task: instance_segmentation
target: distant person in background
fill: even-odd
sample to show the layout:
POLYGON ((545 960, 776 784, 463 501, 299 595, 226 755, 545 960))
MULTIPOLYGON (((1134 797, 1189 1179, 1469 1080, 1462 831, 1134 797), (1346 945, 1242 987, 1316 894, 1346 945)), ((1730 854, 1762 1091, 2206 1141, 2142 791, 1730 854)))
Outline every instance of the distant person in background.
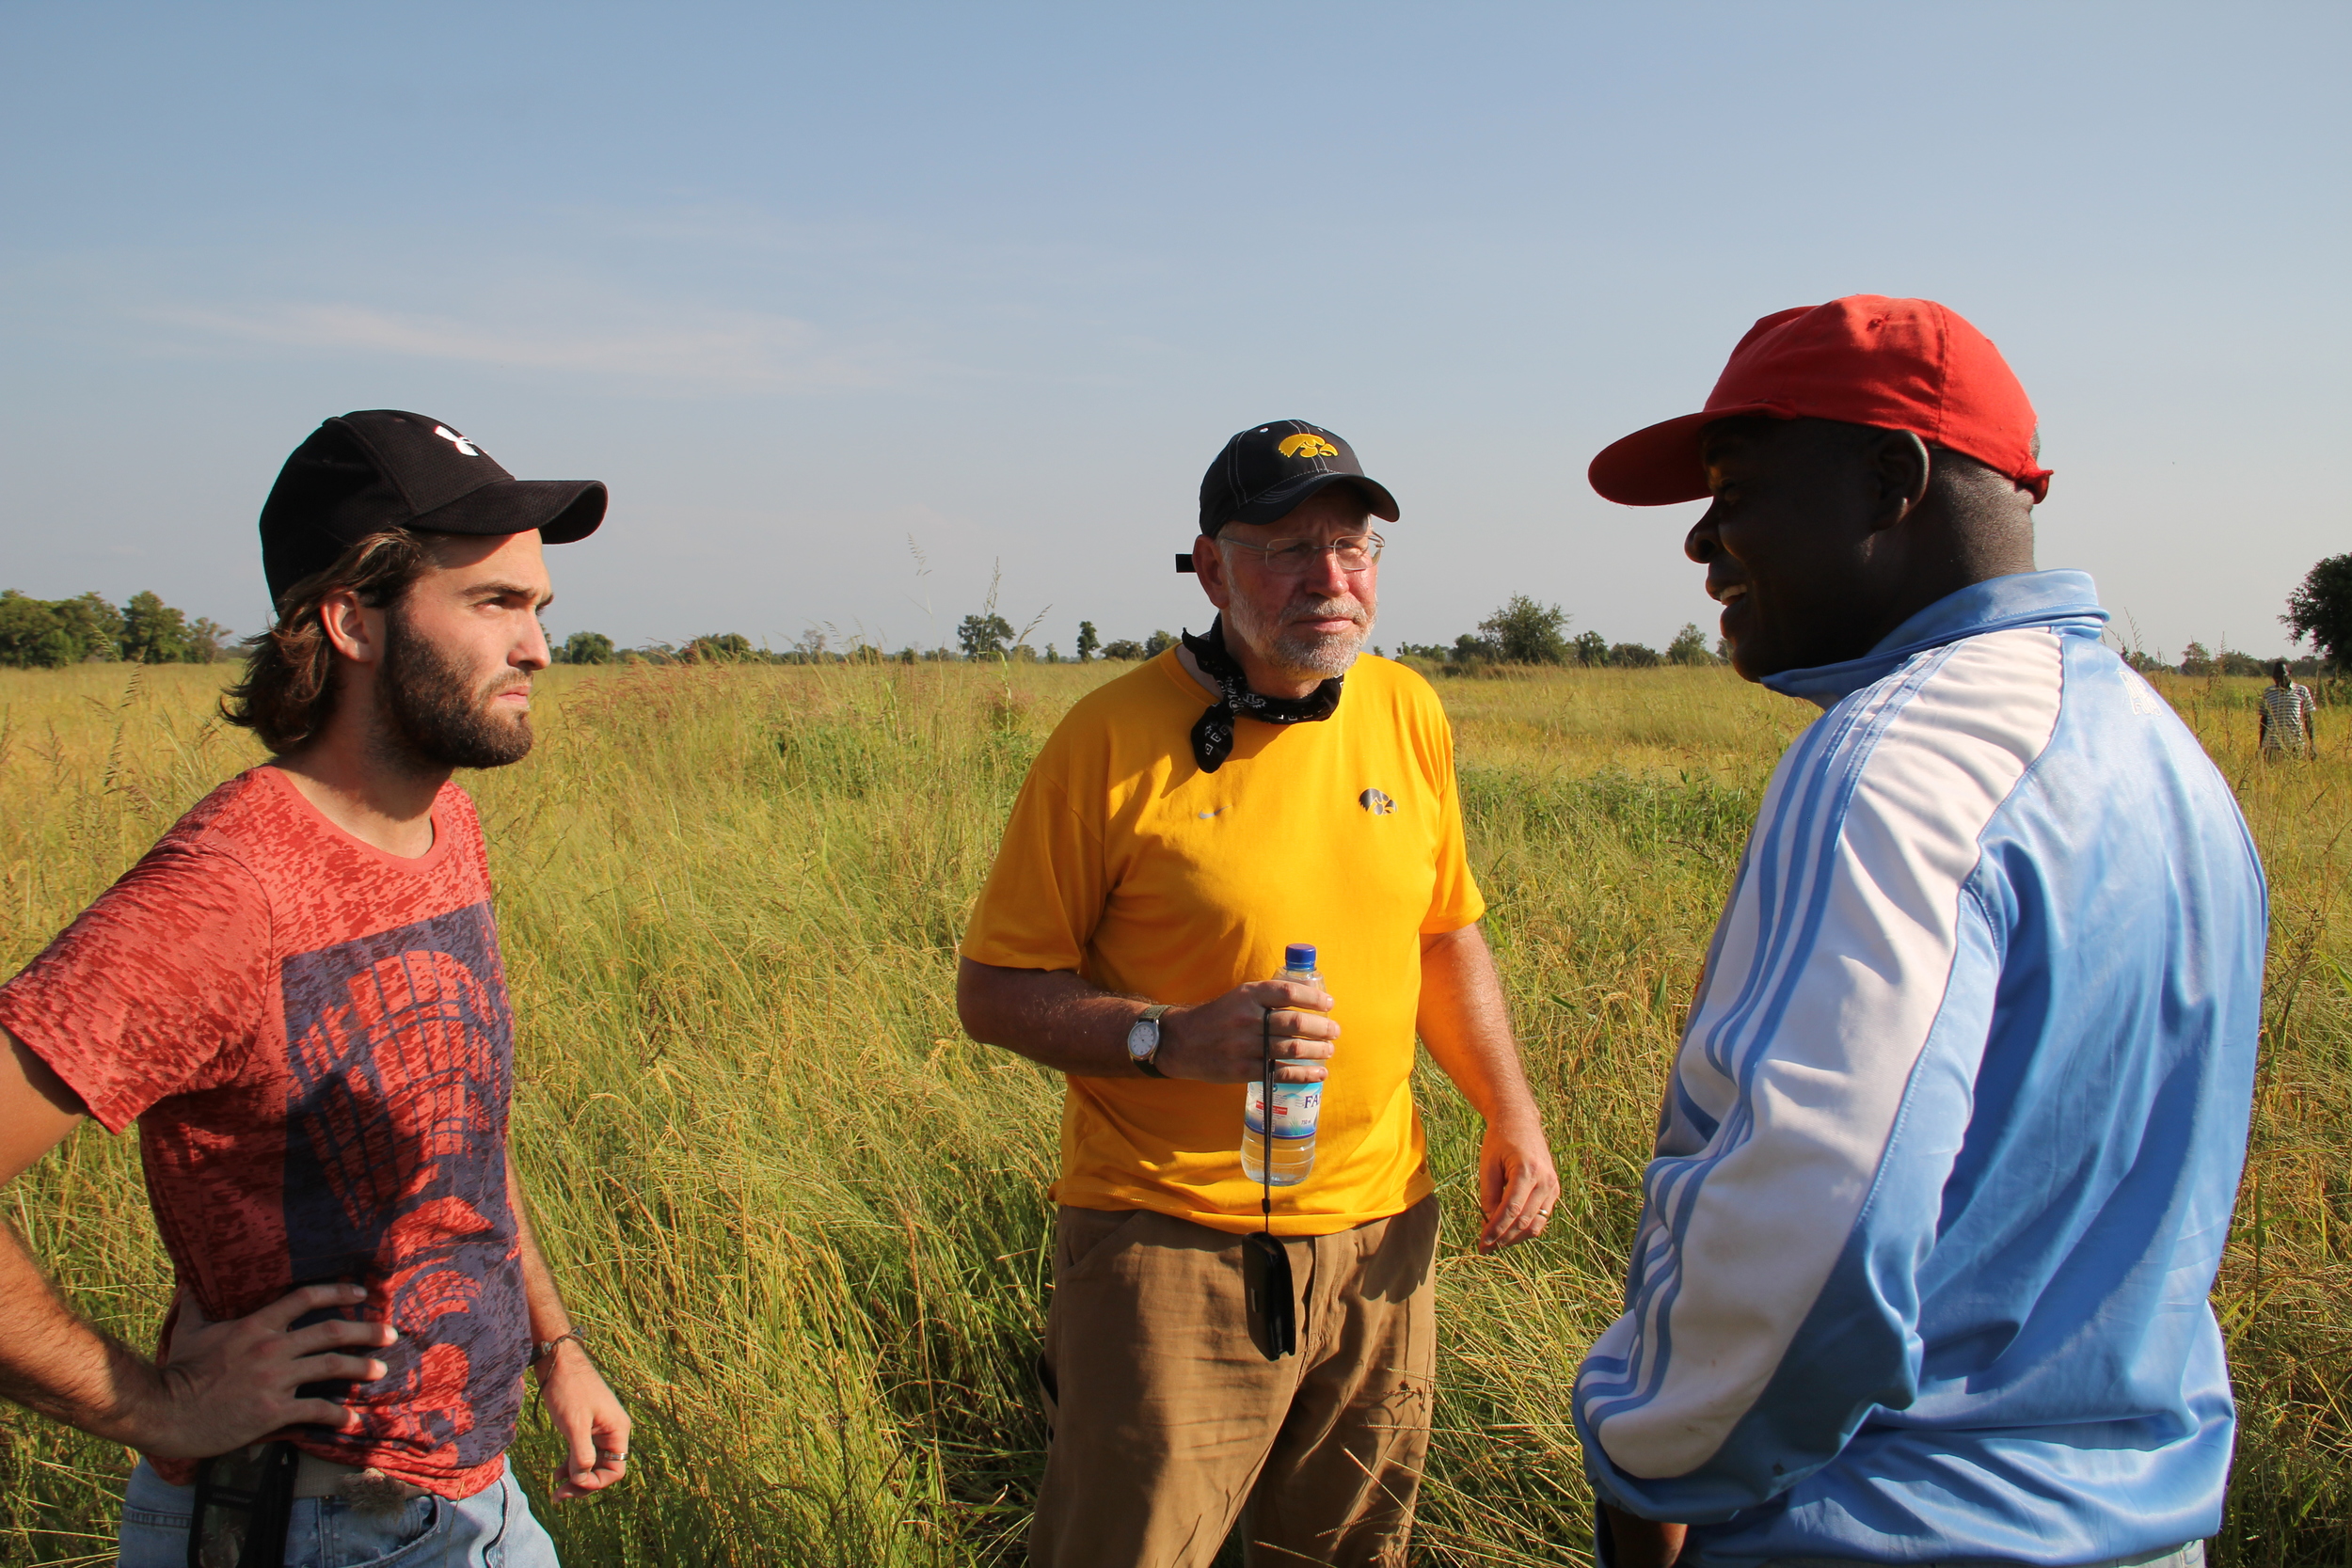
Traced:
POLYGON ((1359 654, 1375 620, 1380 540, 1369 519, 1396 520, 1397 505, 1332 432, 1281 420, 1234 436, 1204 477, 1191 569, 1220 613, 1212 626, 1079 701, 1032 766, 962 945, 957 1004, 969 1033, 1068 1074, 1051 1300, 1041 1373, 1052 1438, 1029 1549, 1041 1568, 1207 1568, 1238 1519, 1250 1564, 1403 1564, 1429 1433, 1435 1371, 1433 1276, 1439 1221, 1410 1081, 1417 1034, 1486 1122, 1479 1180, 1485 1249, 1542 1233, 1559 1188, 1478 921, 1485 908, 1466 862, 1449 724, 1431 687, 1403 666, 1359 654), (1270 1226, 1292 1279, 1297 1348, 1275 1358, 1245 1307, 1245 1235, 1262 1231, 1261 1187, 1241 1169, 1245 1085, 1259 1078, 1269 1041, 1283 1081, 1324 1083, 1316 1163, 1304 1183, 1277 1189, 1270 1226), (1292 942, 1318 943, 1325 989, 1277 979, 1292 942))
POLYGON ((414 414, 370 410, 328 420, 290 457, 262 515, 262 557, 278 621, 256 643, 228 712, 277 755, 215 789, 0 993, 0 1180, 13 1180, 90 1117, 116 1133, 137 1122, 148 1192, 179 1286, 156 1362, 97 1332, 47 1282, 12 1233, 0 1233, 0 1392, 45 1415, 136 1450, 119 1544, 123 1568, 266 1561, 309 1568, 395 1560, 405 1568, 551 1565, 556 1558, 505 1460, 531 1370, 567 1452, 554 1496, 592 1493, 622 1476, 630 1423, 589 1359, 530 1233, 507 1146, 513 1032, 481 826, 453 770, 504 766, 530 752, 530 679, 549 658, 538 614, 551 597, 541 545, 584 538, 603 518, 606 489, 596 482, 518 482, 454 429, 414 414), (253 1507, 211 1511, 192 1553, 191 1515, 229 1487, 262 1495, 253 1507))
POLYGON ((2269 672, 2273 685, 2262 693, 2259 736, 2260 750, 2266 756, 2282 754, 2300 758, 2310 756, 2315 744, 2315 701, 2309 688, 2291 682, 2287 664, 2280 659, 2272 663, 2269 672))
POLYGON ((1778 764, 1710 948, 1671 1079, 1631 1254, 1625 1311, 1584 1358, 1573 1395, 1608 1563, 2195 1564, 2220 1520, 2235 1421, 2221 1337, 2207 1299, 2228 1232, 2249 1121, 2267 920, 2263 875, 2229 787, 2172 710, 2099 639, 2106 618, 2085 574, 2034 569, 2032 509, 2047 486, 2031 404, 1991 341, 1933 302, 1858 296, 1763 317, 1738 346, 1703 411, 1637 432, 1597 455, 1590 478, 1603 497, 1635 506, 1709 500, 1688 536, 1741 675, 1825 709, 1778 764))

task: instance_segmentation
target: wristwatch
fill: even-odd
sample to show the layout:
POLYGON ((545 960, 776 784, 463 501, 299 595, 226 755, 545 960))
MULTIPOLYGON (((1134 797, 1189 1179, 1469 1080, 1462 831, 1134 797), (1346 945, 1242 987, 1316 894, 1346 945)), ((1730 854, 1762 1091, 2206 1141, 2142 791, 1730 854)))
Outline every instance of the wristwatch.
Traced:
POLYGON ((1172 1005, 1160 1004, 1148 1006, 1131 1026, 1126 1040, 1126 1048, 1131 1060, 1141 1072, 1155 1078, 1166 1077, 1155 1063, 1161 1041, 1160 1019, 1171 1009, 1172 1005))

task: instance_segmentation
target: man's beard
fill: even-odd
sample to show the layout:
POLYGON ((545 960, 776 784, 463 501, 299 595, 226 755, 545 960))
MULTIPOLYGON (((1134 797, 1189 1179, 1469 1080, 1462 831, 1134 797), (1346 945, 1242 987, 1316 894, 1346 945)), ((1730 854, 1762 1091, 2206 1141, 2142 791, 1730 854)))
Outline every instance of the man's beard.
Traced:
POLYGON ((1372 623, 1372 606, 1352 598, 1311 599, 1285 605, 1280 620, 1271 624, 1245 595, 1235 594, 1225 611, 1231 631, 1279 670, 1297 676, 1328 679, 1343 674, 1352 665, 1368 638, 1372 623), (1357 622, 1350 631, 1327 635, 1295 629, 1297 621, 1349 616, 1357 622))
POLYGON ((477 690, 469 689, 465 673, 427 640, 409 631, 396 612, 387 617, 386 654, 377 679, 384 722, 383 741, 400 759, 435 768, 484 768, 506 766, 526 756, 534 743, 527 714, 500 717, 490 706, 494 698, 529 681, 512 670, 503 670, 477 690))

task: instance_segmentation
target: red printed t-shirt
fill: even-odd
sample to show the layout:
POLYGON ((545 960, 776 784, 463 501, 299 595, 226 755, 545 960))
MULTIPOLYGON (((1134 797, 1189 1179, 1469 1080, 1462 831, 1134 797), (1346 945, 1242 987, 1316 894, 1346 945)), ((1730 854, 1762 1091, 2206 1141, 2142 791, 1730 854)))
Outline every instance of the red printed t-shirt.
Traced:
MULTIPOLYGON (((0 1023, 52 1068, 112 1132, 137 1122, 150 1201, 179 1280, 211 1320, 246 1316, 299 1284, 341 1280, 365 1285, 370 1298, 354 1315, 393 1323, 386 1379, 336 1391, 361 1418, 355 1433, 300 1429, 297 1446, 327 1459, 380 1469, 449 1498, 466 1497, 496 1479, 516 1420, 531 1347, 516 1227, 504 1182, 513 1028, 491 911, 485 840, 469 797, 450 784, 434 801, 434 847, 415 860, 388 855, 334 827, 277 768, 261 767, 220 785, 0 992, 0 1023)), ((193 1467, 163 1462, 156 1468, 184 1484, 193 1467)))
MULTIPOLYGON (((1431 1191, 1422 1129, 1411 1095, 1422 938, 1470 926, 1486 909, 1467 863, 1448 721, 1434 689, 1409 668, 1377 657, 1359 657, 1330 719, 1281 727, 1241 718, 1230 758, 1213 774, 1197 767, 1188 736, 1212 699, 1169 651, 1094 691, 1073 706, 1031 767, 961 950, 968 959, 1003 968, 1074 972, 1103 989, 1172 1004, 1197 1005, 1281 972, 1286 944, 1311 942, 1343 1033, 1324 1090, 1314 1168, 1304 1183, 1276 1192, 1273 1230, 1292 1237, 1329 1234, 1403 1212, 1431 1191)), ((1259 1229, 1261 1193, 1239 1164, 1245 1085, 1126 1075, 1068 1078, 1057 1201, 1086 1210, 1153 1210, 1230 1233, 1259 1229)))

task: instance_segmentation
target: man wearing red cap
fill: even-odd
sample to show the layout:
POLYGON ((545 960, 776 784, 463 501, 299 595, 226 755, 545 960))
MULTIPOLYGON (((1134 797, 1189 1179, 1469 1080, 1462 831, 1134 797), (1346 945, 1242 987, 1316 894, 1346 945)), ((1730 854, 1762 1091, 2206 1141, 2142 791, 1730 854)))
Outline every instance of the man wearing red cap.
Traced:
POLYGON ((1619 440, 1592 463, 1595 489, 1628 505, 1711 500, 1688 535, 1741 674, 1825 709, 1778 765, 1711 946, 1667 1093, 1621 1316, 1581 1367, 1573 1409, 1600 1507, 1600 1555, 1614 1564, 2012 1561, 2058 1565, 2195 1563, 2218 1523, 2235 1422, 2218 1329, 2206 1299, 2228 1228, 2249 1119, 2266 914, 2261 870, 2228 786, 2162 699, 2099 641, 2106 616, 2085 574, 2033 570, 2032 509, 2048 488, 2031 404, 1989 340, 1930 301, 1857 296, 1765 317, 1740 342, 1704 409, 1619 440))

